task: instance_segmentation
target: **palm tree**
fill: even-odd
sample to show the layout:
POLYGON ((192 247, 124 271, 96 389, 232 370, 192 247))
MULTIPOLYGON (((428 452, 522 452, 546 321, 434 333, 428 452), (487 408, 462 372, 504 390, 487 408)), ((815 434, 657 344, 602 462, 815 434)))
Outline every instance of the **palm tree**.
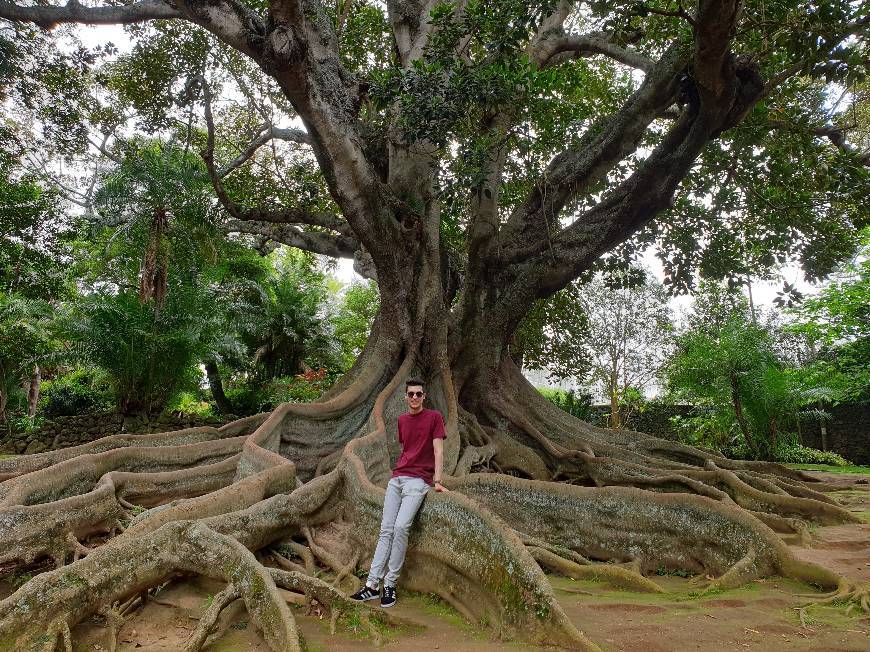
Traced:
POLYGON ((182 266, 188 261, 215 257, 221 235, 216 225, 218 210, 210 190, 210 184, 201 159, 186 149, 158 141, 132 141, 125 146, 125 154, 116 167, 105 176, 94 200, 96 225, 113 227, 115 231, 109 244, 121 241, 129 253, 138 252, 138 292, 140 301, 145 303, 153 299, 156 309, 163 307, 169 287, 170 264, 175 265, 177 274, 189 271, 182 266))
POLYGON ((0 421, 6 422, 6 410, 10 396, 24 381, 29 383, 28 400, 28 414, 32 417, 35 413, 35 408, 39 393, 39 360, 51 347, 51 331, 52 313, 51 306, 43 300, 28 298, 15 294, 0 293, 0 421))

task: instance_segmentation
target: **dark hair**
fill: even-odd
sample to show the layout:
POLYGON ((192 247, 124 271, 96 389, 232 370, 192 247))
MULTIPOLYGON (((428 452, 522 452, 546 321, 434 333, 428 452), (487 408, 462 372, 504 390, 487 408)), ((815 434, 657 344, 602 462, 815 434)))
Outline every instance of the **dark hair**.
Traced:
POLYGON ((425 386, 424 382, 415 378, 406 380, 405 386, 405 391, 410 386, 420 386, 425 393, 425 386))

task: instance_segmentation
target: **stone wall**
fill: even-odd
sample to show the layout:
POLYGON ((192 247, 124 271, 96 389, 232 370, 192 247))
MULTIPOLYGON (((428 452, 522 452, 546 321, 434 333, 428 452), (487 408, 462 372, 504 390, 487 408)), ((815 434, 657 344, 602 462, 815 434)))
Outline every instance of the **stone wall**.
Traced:
MULTIPOLYGON (((648 403, 642 411, 635 411, 629 415, 624 427, 629 430, 633 430, 672 440, 678 440, 678 433, 669 421, 672 416, 689 416, 694 407, 687 405, 672 405, 657 403, 648 403)), ((608 427, 608 420, 611 410, 610 404, 600 404, 591 406, 591 416, 588 422, 600 427, 608 427)))
POLYGON ((831 419, 822 424, 817 421, 802 422, 800 436, 804 445, 819 449, 836 452, 852 462, 861 465, 870 465, 870 402, 845 404, 825 409, 831 415, 831 419), (823 424, 825 432, 823 436, 823 424))
POLYGON ((215 417, 205 418, 188 415, 167 414, 149 419, 140 417, 126 417, 114 412, 57 417, 44 422, 40 428, 29 432, 0 433, 0 453, 15 454, 31 454, 83 444, 107 436, 122 433, 146 433, 163 432, 197 426, 209 425, 217 427, 233 419, 215 417))

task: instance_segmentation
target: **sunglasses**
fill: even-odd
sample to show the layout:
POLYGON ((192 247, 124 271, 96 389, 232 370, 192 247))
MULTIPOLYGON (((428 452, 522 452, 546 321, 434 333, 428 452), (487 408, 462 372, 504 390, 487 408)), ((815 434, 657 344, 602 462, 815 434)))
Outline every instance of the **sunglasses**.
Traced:
POLYGON ((424 396, 424 392, 420 391, 408 391, 406 395, 410 398, 421 398, 424 396))

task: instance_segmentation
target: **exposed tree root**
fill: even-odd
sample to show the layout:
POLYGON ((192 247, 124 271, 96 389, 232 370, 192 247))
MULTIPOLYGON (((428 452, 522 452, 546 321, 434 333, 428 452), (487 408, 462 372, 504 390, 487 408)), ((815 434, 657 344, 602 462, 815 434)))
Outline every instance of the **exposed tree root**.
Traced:
MULTIPOLYGON (((391 460, 397 453, 393 418, 402 411, 401 382, 415 370, 415 357, 411 354, 397 367, 382 360, 357 370, 320 404, 282 406, 271 414, 240 420, 223 428, 107 438, 76 451, 58 451, 1 468, 10 478, 0 484, 0 562, 29 564, 47 555, 58 567, 37 576, 0 604, 0 650, 71 647, 70 626, 103 612, 113 633, 149 591, 181 573, 197 573, 226 582, 189 642, 189 650, 217 641, 221 609, 245 607, 273 650, 301 649, 302 642, 286 600, 329 609, 332 625, 352 609, 378 638, 377 615, 345 598, 334 586, 359 583, 353 573, 376 539, 391 460), (124 532, 93 548, 92 534, 113 535, 130 514, 133 520, 124 532), (265 568, 253 554, 272 546, 275 568, 265 568), (315 578, 318 561, 332 572, 332 584, 315 578)), ((592 428, 529 396, 525 390, 494 393, 497 399, 468 412, 458 408, 447 371, 432 383, 436 401, 448 418, 447 494, 429 494, 413 528, 401 586, 437 594, 474 622, 486 622, 504 635, 571 649, 598 649, 567 619, 539 565, 574 578, 592 578, 633 590, 662 591, 656 583, 640 575, 663 567, 715 578, 708 587, 733 588, 760 576, 779 574, 835 591, 822 602, 849 601, 852 606, 867 609, 867 588, 850 583, 826 569, 797 560, 774 532, 796 533, 807 543, 806 520, 820 523, 851 522, 855 518, 800 474, 774 464, 736 462, 699 450, 636 433, 592 428)), ((387 342, 372 350, 395 354, 387 342)))
POLYGON ((0 482, 28 473, 53 466, 61 462, 89 454, 95 454, 123 448, 144 447, 172 447, 201 442, 208 442, 226 438, 231 438, 250 434, 268 415, 263 414, 238 420, 216 429, 211 427, 198 427, 161 433, 138 435, 120 434, 102 438, 82 445, 37 454, 21 456, 0 460, 0 482))
POLYGON ((572 579, 585 579, 605 582, 618 588, 645 593, 665 593, 664 589, 654 582, 633 571, 621 567, 602 564, 586 565, 581 565, 560 556, 543 548, 530 546, 529 549, 533 557, 538 563, 572 579))
POLYGON ((222 590, 212 598, 211 602, 206 611, 202 616, 194 633, 186 644, 185 649, 186 652, 197 652, 202 648, 216 624, 221 613, 227 606, 240 597, 240 593, 234 584, 229 584, 222 590))

